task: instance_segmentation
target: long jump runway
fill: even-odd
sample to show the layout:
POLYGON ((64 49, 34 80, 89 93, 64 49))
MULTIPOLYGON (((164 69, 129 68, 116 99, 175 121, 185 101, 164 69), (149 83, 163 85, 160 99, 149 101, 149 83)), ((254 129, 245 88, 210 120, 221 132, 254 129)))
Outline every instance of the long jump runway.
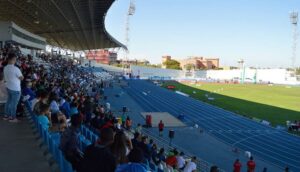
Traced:
POLYGON ((256 122, 237 115, 233 113, 191 98, 180 95, 166 89, 157 86, 149 82, 141 80, 129 80, 129 86, 126 90, 130 96, 136 100, 143 108, 149 112, 167 112, 175 116, 183 114, 189 122, 197 124, 206 131, 221 141, 245 151, 250 151, 255 156, 257 156, 266 161, 282 168, 288 167, 295 172, 300 172, 300 137, 294 136, 285 132, 260 124, 256 122))

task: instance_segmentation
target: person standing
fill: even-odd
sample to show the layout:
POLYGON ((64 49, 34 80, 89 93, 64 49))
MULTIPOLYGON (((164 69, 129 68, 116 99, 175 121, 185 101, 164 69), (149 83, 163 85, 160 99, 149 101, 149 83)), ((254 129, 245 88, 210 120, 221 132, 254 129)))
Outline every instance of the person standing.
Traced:
POLYGON ((236 159, 236 160, 233 165, 234 169, 233 172, 240 172, 241 170, 242 165, 239 160, 240 159, 236 159))
POLYGON ((159 131, 159 136, 163 136, 164 123, 162 121, 161 119, 158 125, 159 131))
POLYGON ((8 56, 7 61, 8 59, 8 63, 4 68, 4 79, 6 83, 7 93, 8 91, 8 97, 7 101, 5 105, 5 115, 3 119, 5 120, 9 120, 9 122, 18 122, 18 120, 16 117, 16 112, 18 103, 20 99, 21 93, 21 82, 24 78, 19 68, 15 66, 15 65, 17 58, 15 54, 13 53, 9 53, 8 56))
POLYGON ((249 161, 247 163, 247 168, 248 166, 247 172, 254 172, 255 170, 256 165, 254 161, 252 156, 251 156, 249 161))

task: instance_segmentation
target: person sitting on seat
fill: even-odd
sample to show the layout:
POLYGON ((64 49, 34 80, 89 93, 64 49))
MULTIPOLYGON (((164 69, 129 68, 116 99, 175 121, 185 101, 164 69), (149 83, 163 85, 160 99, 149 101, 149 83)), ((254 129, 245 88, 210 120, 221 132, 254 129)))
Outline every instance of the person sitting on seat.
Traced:
POLYGON ((141 139, 141 134, 137 132, 135 132, 134 135, 134 137, 131 141, 133 147, 138 147, 140 145, 141 139))
POLYGON ((182 152, 178 155, 180 156, 175 157, 177 158, 177 165, 178 169, 183 170, 185 166, 184 152, 182 152))
POLYGON ((138 123, 136 128, 135 131, 136 132, 140 134, 142 134, 142 127, 140 123, 138 123))
POLYGON ((143 164, 144 159, 143 152, 141 149, 137 148, 133 148, 130 152, 128 156, 129 163, 128 164, 124 164, 119 166, 118 167, 115 172, 147 172, 147 168, 146 168, 145 164, 143 164))
POLYGON ((7 90, 5 85, 3 73, 0 73, 0 104, 2 103, 6 103, 8 95, 7 94, 7 90))
POLYGON ((103 128, 100 133, 101 137, 99 138, 100 140, 93 144, 87 147, 84 153, 84 158, 82 162, 82 166, 80 170, 77 171, 79 172, 97 172, 101 171, 106 172, 114 172, 116 168, 117 164, 116 158, 115 157, 112 153, 109 148, 114 141, 114 133, 112 129, 110 128, 103 128))
POLYGON ((165 162, 166 160, 165 152, 164 148, 161 148, 159 151, 159 152, 155 158, 154 164, 155 163, 157 165, 161 163, 161 162, 165 162))
POLYGON ((22 95, 29 98, 27 99, 31 105, 32 100, 35 99, 36 95, 36 94, 32 89, 32 82, 30 80, 26 80, 26 87, 23 89, 22 93, 24 94, 22 95))
POLYGON ((127 146, 127 140, 128 140, 124 132, 123 131, 119 131, 115 134, 114 138, 114 142, 111 146, 111 151, 115 156, 118 164, 128 163, 127 156, 130 151, 130 147, 127 146))
POLYGON ((132 121, 129 116, 127 116, 125 126, 126 124, 126 129, 129 130, 130 130, 132 125, 132 121))
MULTIPOLYGON (((196 156, 192 157, 191 161, 188 162, 185 167, 183 171, 184 172, 196 172, 197 166, 195 162, 196 162, 196 157, 194 157, 196 156)), ((213 172, 217 172, 215 171, 210 171, 213 172)))
POLYGON ((71 116, 71 126, 64 131, 61 136, 60 146, 59 146, 63 153, 65 158, 72 164, 73 169, 77 171, 78 170, 80 169, 81 162, 83 158, 83 156, 80 150, 79 146, 78 142, 79 143, 78 137, 80 130, 79 132, 80 125, 81 127, 82 120, 81 116, 78 114, 71 116))
POLYGON ((40 105, 40 114, 38 114, 37 119, 38 123, 40 123, 41 124, 43 128, 48 130, 50 126, 51 127, 52 126, 51 123, 51 117, 50 108, 48 104, 44 104, 44 103, 40 105))
POLYGON ((71 101, 69 97, 65 96, 64 101, 60 107, 61 111, 63 112, 67 119, 71 118, 70 117, 71 108, 70 105, 70 101, 71 101))
POLYGON ((37 115, 41 113, 40 111, 40 107, 42 104, 46 104, 48 103, 48 99, 49 95, 47 91, 43 90, 41 93, 40 98, 35 104, 31 104, 34 105, 31 107, 33 107, 32 111, 33 109, 33 113, 37 115))
POLYGON ((211 167, 210 172, 219 172, 219 171, 218 167, 214 165, 214 166, 211 167))
POLYGON ((176 150, 175 150, 169 155, 171 156, 168 156, 166 160, 166 164, 175 169, 176 167, 177 169, 177 160, 176 156, 178 155, 178 151, 176 150))
POLYGON ((63 131, 67 125, 66 117, 60 110, 58 104, 59 96, 57 94, 53 93, 51 93, 50 98, 49 97, 51 104, 50 102, 51 119, 53 124, 58 124, 58 129, 61 131, 63 131))

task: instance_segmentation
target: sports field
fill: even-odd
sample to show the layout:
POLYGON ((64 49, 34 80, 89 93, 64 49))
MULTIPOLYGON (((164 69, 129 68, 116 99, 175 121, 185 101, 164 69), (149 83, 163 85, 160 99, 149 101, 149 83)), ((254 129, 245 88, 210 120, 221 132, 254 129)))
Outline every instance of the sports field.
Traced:
POLYGON ((180 83, 173 81, 163 83, 164 88, 165 86, 172 85, 176 86, 175 90, 183 92, 190 95, 194 98, 236 113, 247 116, 265 120, 270 121, 273 126, 279 125, 285 125, 286 120, 300 120, 300 87, 278 86, 274 85, 272 86, 266 85, 244 84, 231 84, 209 83, 180 83))

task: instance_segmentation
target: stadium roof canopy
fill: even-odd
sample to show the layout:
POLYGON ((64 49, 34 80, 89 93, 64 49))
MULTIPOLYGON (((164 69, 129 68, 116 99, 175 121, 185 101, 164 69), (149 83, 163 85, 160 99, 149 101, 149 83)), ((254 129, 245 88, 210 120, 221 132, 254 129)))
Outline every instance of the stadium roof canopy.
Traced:
POLYGON ((105 48, 120 47, 126 48, 125 46, 113 38, 106 30, 104 24, 105 17, 108 10, 114 1, 115 0, 0 0, 0 20, 5 21, 12 21, 21 27, 35 34, 47 39, 47 43, 51 45, 73 50, 75 51, 105 48))

